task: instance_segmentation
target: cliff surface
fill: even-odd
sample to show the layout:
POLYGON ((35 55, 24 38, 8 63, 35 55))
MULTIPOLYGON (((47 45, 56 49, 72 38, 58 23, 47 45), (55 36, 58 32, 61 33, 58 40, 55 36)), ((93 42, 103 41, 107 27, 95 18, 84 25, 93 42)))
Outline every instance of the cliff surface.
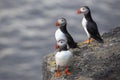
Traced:
POLYGON ((80 42, 78 42, 78 44, 79 48, 73 49, 71 49, 74 55, 73 62, 70 63, 73 64, 69 67, 71 67, 71 73, 73 73, 69 76, 66 76, 63 71, 63 75, 60 77, 59 78, 55 76, 56 72, 55 74, 56 67, 55 63, 54 56, 56 52, 49 54, 43 59, 43 65, 42 63, 43 69, 42 67, 43 75, 43 80, 120 80, 120 27, 116 27, 118 28, 113 29, 109 32, 108 33, 104 33, 102 36, 104 40, 104 44, 99 44, 101 43, 94 42, 88 45, 83 44, 80 42))

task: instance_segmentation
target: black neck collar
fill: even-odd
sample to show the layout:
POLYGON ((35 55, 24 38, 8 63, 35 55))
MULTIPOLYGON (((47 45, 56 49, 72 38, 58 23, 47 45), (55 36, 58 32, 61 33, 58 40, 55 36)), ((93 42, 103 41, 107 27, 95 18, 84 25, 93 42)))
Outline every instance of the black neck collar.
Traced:
POLYGON ((68 49, 67 50, 67 45, 63 45, 65 46, 60 46, 59 49, 59 51, 67 51, 68 49))
POLYGON ((60 26, 60 30, 64 33, 68 33, 67 28, 66 29, 67 24, 63 25, 65 26, 60 26))
POLYGON ((93 21, 90 10, 87 14, 84 14, 85 17, 87 21, 93 21))

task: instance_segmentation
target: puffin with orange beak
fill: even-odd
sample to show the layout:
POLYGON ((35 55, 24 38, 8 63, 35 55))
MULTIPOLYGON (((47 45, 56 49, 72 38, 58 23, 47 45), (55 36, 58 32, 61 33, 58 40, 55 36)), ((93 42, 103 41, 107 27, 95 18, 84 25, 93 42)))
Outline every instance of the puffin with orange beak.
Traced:
MULTIPOLYGON (((67 44, 69 48, 76 48, 77 46, 76 42, 74 41, 72 37, 67 30, 66 25, 67 27, 67 22, 65 18, 59 18, 56 22, 56 27, 58 27, 58 28, 55 33, 55 38, 57 42, 60 40, 67 41, 67 44)), ((56 45, 56 49, 60 48, 59 47, 57 43, 56 45)))
POLYGON ((69 67, 73 58, 73 53, 69 50, 67 48, 67 41, 63 40, 59 40, 57 43, 59 47, 59 51, 55 54, 56 68, 57 66, 56 76, 59 77, 62 75, 62 71, 61 71, 60 67, 65 67, 65 71, 64 69, 65 74, 69 76, 70 74, 71 76, 70 68, 69 67))
POLYGON ((83 12, 84 16, 82 21, 82 25, 85 31, 86 32, 89 39, 86 41, 82 43, 88 44, 94 41, 92 40, 94 39, 100 43, 104 43, 104 42, 99 33, 98 28, 96 23, 92 18, 90 8, 88 6, 84 6, 80 8, 77 10, 78 15, 79 14, 82 14, 83 12))

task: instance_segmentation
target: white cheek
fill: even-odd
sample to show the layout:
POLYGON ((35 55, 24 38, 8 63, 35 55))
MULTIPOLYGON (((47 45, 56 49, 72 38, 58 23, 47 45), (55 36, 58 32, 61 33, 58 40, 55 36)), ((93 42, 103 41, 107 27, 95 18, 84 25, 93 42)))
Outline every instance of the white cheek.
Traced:
POLYGON ((62 21, 58 19, 58 23, 61 24, 62 22, 62 21))
POLYGON ((63 40, 60 41, 56 43, 60 46, 63 46, 67 44, 67 41, 63 40))
POLYGON ((80 9, 81 12, 83 12, 83 9, 80 9))
POLYGON ((58 20, 57 21, 60 25, 60 20, 58 20))
POLYGON ((80 11, 84 13, 88 13, 88 10, 86 9, 82 9, 81 7, 80 11))

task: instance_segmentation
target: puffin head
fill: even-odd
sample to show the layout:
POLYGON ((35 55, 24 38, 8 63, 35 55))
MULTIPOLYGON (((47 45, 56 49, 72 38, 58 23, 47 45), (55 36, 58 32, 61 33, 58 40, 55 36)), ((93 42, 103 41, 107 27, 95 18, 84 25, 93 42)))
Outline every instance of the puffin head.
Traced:
POLYGON ((90 10, 88 6, 82 6, 84 7, 80 7, 77 11, 78 14, 85 13, 83 14, 87 14, 90 10))
POLYGON ((67 45, 67 40, 62 39, 58 41, 57 42, 58 46, 61 46, 59 47, 67 45))
POLYGON ((64 26, 68 23, 67 22, 65 18, 59 18, 56 22, 56 27, 60 26, 58 27, 63 26, 64 26))

